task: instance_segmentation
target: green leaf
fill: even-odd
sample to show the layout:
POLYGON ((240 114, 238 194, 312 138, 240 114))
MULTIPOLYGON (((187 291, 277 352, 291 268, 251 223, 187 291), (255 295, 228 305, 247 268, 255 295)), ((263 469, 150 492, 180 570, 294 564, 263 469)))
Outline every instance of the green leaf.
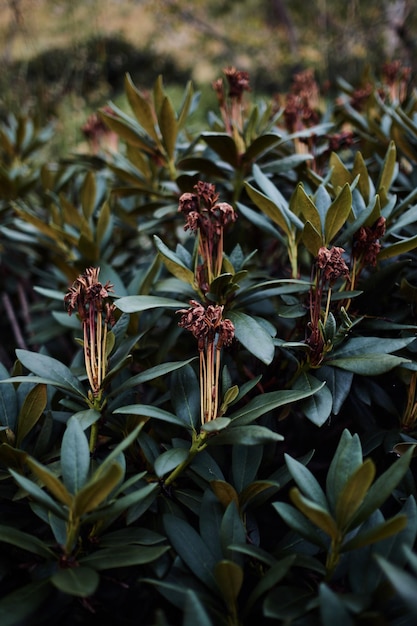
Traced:
POLYGON ((153 112, 150 103, 146 100, 135 86, 129 74, 127 73, 124 80, 125 91, 131 108, 138 122, 146 132, 155 142, 159 141, 155 128, 155 121, 153 112))
POLYGON ((314 502, 308 498, 304 497, 297 488, 293 487, 290 491, 290 497, 292 501, 296 506, 309 520, 333 539, 337 539, 339 532, 336 522, 327 510, 314 502))
POLYGON ((263 606, 264 614, 267 618, 271 618, 277 620, 283 620, 284 623, 289 622, 305 613, 307 608, 314 596, 313 592, 307 589, 282 585, 272 589, 266 598, 263 606))
POLYGON ((232 450, 232 467, 233 483, 239 493, 256 478, 257 472, 261 463, 264 449, 262 445, 256 447, 252 446, 234 446, 232 450))
POLYGON ((200 421, 200 388, 198 379, 193 368, 189 365, 174 371, 171 382, 171 400, 177 417, 183 421, 187 428, 197 428, 200 421))
POLYGON ((159 456, 156 460, 154 464, 154 469, 156 474, 158 478, 162 478, 166 474, 174 469, 188 458, 189 452, 186 448, 173 448, 166 451, 159 456))
MULTIPOLYGON (((0 386, 0 425, 8 428, 14 432, 15 429, 18 411, 18 406, 15 388, 12 383, 5 383, 0 386)), ((0 381, 7 380, 9 376, 7 371, 1 363, 0 365, 0 381)))
POLYGON ((261 324, 251 316, 241 312, 235 311, 227 311, 227 317, 233 322, 235 329, 235 336, 242 344, 245 348, 264 363, 268 365, 272 362, 275 350, 273 339, 261 324))
POLYGON ((184 610, 184 618, 182 624, 182 626, 203 626, 213 626, 212 622, 209 617, 202 603, 199 599, 196 593, 189 588, 186 592, 186 596, 184 610))
POLYGON ((10 526, 0 525, 0 541, 10 544, 37 555, 43 558, 55 560, 56 556, 54 552, 48 548, 48 546, 41 540, 35 536, 10 526))
POLYGON ((387 195, 395 174, 396 164, 396 146, 394 141, 390 141, 380 174, 379 180, 377 186, 378 194, 383 189, 387 195))
POLYGON ((228 505, 225 511, 220 528, 220 537, 222 550, 225 558, 235 562, 243 567, 244 561, 240 552, 236 553, 229 547, 234 544, 246 544, 246 530, 241 518, 236 500, 232 500, 228 505))
POLYGON ((243 583, 243 571, 239 564, 225 559, 218 562, 215 566, 214 571, 214 575, 221 593, 225 602, 226 606, 234 606, 235 604, 243 583))
POLYGON ((239 508, 243 511, 251 505, 260 503, 261 504, 267 499, 272 496, 272 494, 279 490, 279 484, 273 481, 258 480, 260 481, 255 481, 247 485, 241 492, 239 496, 239 508))
POLYGON ((317 390, 320 383, 315 377, 308 373, 302 372, 292 388, 297 389, 305 389, 309 387, 313 390, 316 390, 313 395, 305 399, 301 405, 301 409, 307 418, 318 427, 322 426, 327 420, 331 413, 333 401, 332 395, 326 384, 317 390))
POLYGON ((34 459, 27 456, 26 463, 30 469, 52 494, 59 501, 71 508, 73 498, 63 483, 45 466, 40 464, 34 459))
POLYGON ((281 435, 272 431, 269 428, 257 425, 243 425, 232 425, 222 431, 215 437, 208 439, 208 445, 224 445, 228 444, 237 445, 255 445, 283 441, 284 437, 281 435))
POLYGON ((238 151, 234 140, 227 133, 206 132, 202 133, 202 138, 212 150, 218 154, 225 162, 230 164, 234 168, 238 167, 239 159, 238 151))
POLYGON ((96 570, 83 566, 79 566, 73 568, 61 569, 54 573, 50 579, 51 583, 62 592, 77 597, 87 597, 93 595, 97 589, 99 584, 100 578, 96 570))
POLYGON ((354 626, 354 622, 351 618, 345 606, 336 593, 329 588, 325 583, 321 583, 319 589, 320 608, 321 622, 322 626, 334 626, 336 622, 338 626, 354 626))
POLYGON ((324 230, 325 245, 329 245, 339 231, 344 225, 350 215, 352 207, 352 196, 349 184, 347 182, 330 206, 326 214, 324 230))
POLYGON ((114 413, 120 414, 137 415, 156 419, 177 425, 183 427, 187 427, 187 425, 178 417, 176 415, 158 407, 151 405, 134 404, 121 407, 115 410, 114 413))
POLYGON ((284 502, 274 502, 272 505, 277 512, 288 526, 293 530, 312 543, 322 548, 327 546, 318 531, 316 526, 302 513, 294 507, 284 502))
POLYGON ((381 524, 366 531, 359 532, 350 540, 343 544, 342 549, 343 552, 349 551, 355 549, 361 548, 370 544, 378 542, 397 534, 407 527, 408 519, 406 515, 397 515, 381 524))
POLYGON ((324 241, 322 236, 315 228, 310 221, 307 221, 304 226, 302 235, 302 239, 305 246, 312 256, 316 257, 320 248, 324 245, 324 241))
POLYGON ((350 526, 353 527, 363 522, 377 509, 385 502, 405 475, 409 466, 410 461, 412 457, 414 448, 410 448, 409 450, 389 467, 373 484, 369 490, 362 504, 354 517, 351 521, 350 526))
POLYGON ((47 510, 52 512, 60 518, 66 518, 67 516, 65 509, 61 508, 50 496, 35 483, 32 481, 9 468, 9 472, 20 487, 24 490, 47 510))
POLYGON ((176 309, 186 307, 188 307, 188 304, 183 302, 173 300, 169 298, 145 295, 140 295, 138 296, 125 296, 115 301, 115 305, 121 310, 126 313, 134 313, 148 310, 153 308, 176 309))
POLYGON ((366 354, 350 357, 333 358, 326 360, 326 364, 346 370, 364 376, 369 376, 380 375, 389 371, 405 363, 411 362, 410 360, 405 358, 388 354, 376 354, 366 354))
POLYGON ((297 207, 298 214, 302 214, 306 222, 309 222, 320 238, 322 238, 322 232, 323 228, 321 222, 320 216, 314 203, 306 193, 302 184, 303 183, 298 183, 295 193, 291 201, 297 207))
POLYGON ((169 97, 165 96, 160 110, 158 116, 159 127, 161 131, 162 136, 168 159, 172 160, 174 157, 176 144, 176 140, 178 132, 178 125, 176 115, 169 97))
POLYGON ((77 493, 84 485, 88 476, 90 464, 90 454, 88 441, 80 422, 73 418, 68 421, 66 429, 62 439, 61 450, 61 468, 63 481, 69 492, 73 494, 77 493))
POLYGON ((88 220, 92 215, 94 211, 96 203, 96 195, 97 193, 95 176, 93 172, 89 171, 86 175, 83 182, 80 192, 80 196, 81 204, 84 216, 88 220))
POLYGON ((272 200, 249 184, 248 182, 245 182, 245 188, 250 198, 274 223, 278 225, 287 236, 290 236, 291 230, 291 225, 288 218, 272 200))
POLYGON ((398 594, 412 612, 415 619, 417 616, 416 578, 402 569, 395 565, 379 555, 375 555, 378 564, 398 594))
POLYGON ((288 454, 284 454, 285 462, 292 477, 298 487, 304 495, 309 497, 310 499, 329 513, 329 511, 327 499, 319 483, 315 477, 305 465, 293 458, 288 454))
POLYGON ((310 396, 321 388, 324 383, 321 383, 316 389, 284 390, 263 393, 250 400, 247 404, 236 411, 228 417, 234 422, 238 422, 239 426, 249 424, 262 415, 280 407, 303 399, 310 396))
POLYGON ((46 600, 52 591, 48 581, 44 580, 29 583, 6 595, 0 599, 0 623, 4 626, 19 626, 30 623, 30 619, 36 611, 46 600))
MULTIPOLYGON (((58 386, 68 390, 83 398, 86 397, 84 389, 79 381, 66 366, 56 359, 42 354, 20 349, 16 349, 16 355, 23 366, 41 378, 45 378, 48 383, 52 382, 58 386)), ((31 382, 27 377, 26 381, 31 382)), ((43 382, 42 380, 35 382, 43 382)))
POLYGON ((356 433, 353 435, 345 428, 341 436, 337 447, 327 473, 326 486, 327 497, 333 511, 334 511, 340 494, 343 490, 351 477, 362 465, 362 450, 359 437, 356 433))
POLYGON ((164 516, 164 527, 169 540, 177 554, 197 578, 212 590, 217 591, 217 584, 214 575, 214 570, 216 562, 209 548, 203 541, 196 531, 184 520, 176 516, 170 514, 164 516))
POLYGON ((231 422, 232 421, 228 418, 223 417, 219 417, 205 423, 201 425, 201 430, 208 433, 215 433, 219 432, 228 427, 231 422))
POLYGON ((42 384, 37 384, 28 393, 19 412, 17 429, 16 446, 19 447, 25 437, 33 428, 43 413, 47 403, 47 392, 46 385, 42 384))
MULTIPOLYGON (((116 390, 119 393, 124 390, 165 375, 183 367, 194 361, 197 357, 193 357, 184 361, 166 362, 150 368, 131 377, 116 390)), ((110 394, 114 396, 114 393, 110 394)))
POLYGON ((377 259, 382 260, 394 257, 404 253, 408 252, 417 248, 417 234, 415 236, 405 239, 393 244, 387 246, 382 249, 378 254, 377 259))
POLYGON ((329 159, 329 166, 332 170, 331 175, 331 179, 332 183, 337 190, 338 187, 342 188, 346 183, 352 183, 354 177, 349 171, 343 163, 337 153, 332 152, 329 159))
POLYGON ((75 494, 72 507, 73 516, 77 518, 97 508, 109 495, 118 484, 123 476, 123 471, 121 467, 118 463, 113 463, 100 473, 99 478, 95 474, 92 478, 84 487, 75 494))
POLYGON ((349 523, 352 518, 363 501, 375 477, 375 465, 371 459, 366 459, 348 479, 339 495, 336 505, 335 512, 335 519, 340 529, 349 529, 349 523))
POLYGON ((98 571, 145 564, 155 561, 169 550, 169 546, 118 546, 114 548, 104 548, 79 559, 80 565, 88 567, 98 571))
POLYGON ((260 597, 271 589, 276 587, 279 582, 284 578, 290 569, 296 558, 296 554, 291 554, 274 563, 266 573, 264 573, 260 580, 253 589, 245 605, 245 614, 247 614, 260 597))

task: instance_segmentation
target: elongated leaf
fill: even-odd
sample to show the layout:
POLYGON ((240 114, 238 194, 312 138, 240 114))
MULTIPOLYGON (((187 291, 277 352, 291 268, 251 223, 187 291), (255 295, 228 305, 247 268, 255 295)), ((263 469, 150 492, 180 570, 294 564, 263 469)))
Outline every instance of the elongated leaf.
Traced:
POLYGON ((268 591, 276 586, 286 575, 290 569, 296 558, 296 554, 292 554, 283 558, 279 561, 273 564, 267 572, 262 577, 251 593, 245 605, 245 614, 249 611, 258 599, 268 591))
POLYGON ((189 428, 197 428, 200 420, 200 386, 196 375, 192 367, 189 365, 174 371, 171 383, 171 400, 177 417, 182 420, 185 425, 189 428))
POLYGON ((296 484, 302 493, 324 509, 329 512, 327 499, 319 483, 315 477, 306 466, 289 455, 285 453, 284 457, 289 471, 296 484))
POLYGON ((28 583, 30 584, 21 587, 5 596, 0 599, 0 623, 4 626, 15 626, 23 624, 28 624, 31 617, 36 611, 46 600, 51 592, 51 586, 47 580, 28 583))
POLYGON ((353 436, 346 428, 342 433, 339 442, 328 471, 326 482, 326 487, 327 497, 333 511, 334 511, 340 494, 343 490, 351 477, 362 466, 362 450, 359 436, 355 433, 353 436))
POLYGON ((329 245, 347 220, 351 212, 352 206, 352 196, 349 184, 346 183, 336 198, 332 203, 327 211, 325 220, 324 233, 326 245, 329 245))
MULTIPOLYGON (((12 383, 5 383, 0 386, 0 426, 5 426, 14 432, 16 423, 18 410, 18 406, 15 388, 12 383)), ((2 381, 9 378, 9 374, 4 366, 0 363, 0 381, 2 381)))
POLYGON ((291 488, 290 495, 291 499, 297 507, 309 520, 333 539, 337 538, 339 532, 335 521, 328 511, 308 498, 304 497, 297 488, 291 488))
POLYGON ((336 189, 339 187, 341 188, 347 183, 352 183, 354 177, 349 171, 343 163, 337 153, 332 152, 329 159, 329 165, 332 170, 331 176, 331 180, 336 189))
POLYGON ((310 542, 321 547, 327 547, 323 539, 319 533, 316 526, 303 514, 293 506, 284 502, 274 502, 272 505, 277 512, 288 526, 310 542))
POLYGON ((395 488, 402 479, 407 471, 414 449, 410 448, 394 463, 373 483, 357 513, 351 521, 351 526, 360 524, 365 520, 377 509, 385 502, 392 493, 395 488))
POLYGON ((72 503, 72 497, 71 495, 63 483, 58 479, 54 473, 49 470, 46 466, 42 465, 29 456, 26 461, 27 465, 36 476, 41 481, 57 500, 70 507, 72 503))
POLYGON ((255 356, 267 365, 273 360, 275 349, 273 339, 271 336, 259 322, 251 316, 241 312, 233 311, 227 313, 228 318, 233 322, 235 329, 235 337, 255 356))
POLYGON ((414 236, 384 247, 377 255, 378 260, 382 260, 394 257, 405 253, 415 249, 417 246, 417 235, 414 236))
POLYGON ((154 308, 159 308, 176 309, 189 306, 188 304, 183 302, 173 300, 169 298, 154 296, 143 295, 139 296, 125 296, 115 301, 117 308, 127 313, 132 313, 139 312, 154 308))
POLYGON ((165 96, 160 110, 158 116, 158 121, 167 155, 171 161, 174 157, 176 144, 176 140, 178 132, 178 125, 176 115, 169 97, 165 96))
POLYGON ((208 439, 208 445, 224 445, 228 444, 235 445, 257 445, 275 442, 283 441, 284 437, 263 426, 247 424, 243 425, 232 425, 222 431, 215 437, 208 439))
POLYGON ((263 446, 260 445, 256 447, 238 446, 234 446, 232 450, 232 466, 233 482, 236 488, 239 493, 255 479, 263 456, 263 446))
POLYGON ((278 225, 287 236, 289 236, 291 231, 291 225, 287 217, 273 201, 265 195, 246 182, 245 187, 248 194, 251 199, 274 223, 278 225))
POLYGON ((227 607, 235 605, 238 596, 242 586, 243 580, 243 571, 239 564, 232 561, 224 559, 217 563, 214 569, 214 574, 219 588, 227 607))
POLYGON ((397 515, 381 524, 366 531, 359 532, 350 540, 345 543, 342 547, 343 552, 363 547, 373 543, 381 541, 393 535, 397 534, 407 527, 408 520, 406 515, 397 515))
POLYGON ((61 569, 54 573, 50 580, 55 587, 61 591, 67 594, 78 597, 87 597, 94 594, 98 587, 100 578, 99 577, 98 572, 91 568, 83 566, 65 569, 61 569))
MULTIPOLYGON (((317 426, 322 426, 327 420, 331 413, 333 401, 332 395, 326 384, 301 403, 301 409, 309 420, 317 426)), ((313 375, 303 372, 297 380, 294 386, 295 389, 300 388, 305 389, 309 387, 313 390, 319 386, 321 381, 319 381, 313 375)))
POLYGON ((109 569, 120 568, 129 566, 140 565, 153 562, 169 550, 169 546, 126 546, 122 547, 118 546, 114 548, 104 548, 84 557, 79 560, 80 565, 88 567, 98 571, 109 569))
POLYGON ((307 608, 313 597, 313 592, 307 589, 298 587, 293 587, 282 585, 271 590, 268 594, 263 605, 264 615, 275 620, 280 620, 276 623, 280 623, 290 622, 306 613, 307 608))
POLYGON ((113 413, 137 415, 153 418, 181 426, 191 428, 189 424, 184 423, 182 419, 178 417, 174 414, 155 406, 151 405, 134 404, 118 408, 113 413))
POLYGON ((78 379, 76 378, 66 366, 56 359, 42 354, 20 349, 16 349, 16 355, 22 365, 39 377, 51 381, 58 386, 62 387, 81 397, 85 398, 85 391, 78 379))
POLYGON ((161 478, 169 472, 174 469, 188 458, 188 450, 184 448, 173 448, 168 450, 159 456, 156 460, 154 465, 154 469, 157 476, 161 478))
POLYGON ((93 477, 89 483, 84 486, 81 490, 76 493, 72 507, 74 517, 80 517, 90 511, 92 511, 102 503, 119 483, 123 475, 123 471, 121 467, 118 463, 113 463, 102 472, 99 478, 93 477))
POLYGON ((178 555, 189 568, 197 578, 214 591, 217 591, 217 584, 214 575, 214 570, 216 562, 209 548, 202 540, 196 531, 184 520, 178 517, 171 515, 164 515, 164 526, 169 540, 178 555))
POLYGON ((88 476, 90 464, 90 458, 89 443, 82 427, 79 421, 75 419, 70 419, 62 439, 61 450, 61 463, 62 477, 65 485, 70 493, 75 494, 84 486, 88 476))
POLYGON ((386 559, 378 555, 375 555, 378 564, 398 594, 403 600, 412 612, 415 621, 417 616, 416 578, 397 566, 391 563, 386 559))
POLYGON ((134 114, 138 122, 150 137, 156 142, 158 142, 158 137, 155 128, 155 121, 151 106, 150 104, 135 86, 129 74, 126 74, 124 84, 127 98, 134 114))
POLYGON ((362 465, 351 475, 340 493, 336 504, 335 513, 335 518, 339 528, 344 529, 349 528, 349 522, 352 518, 363 501, 368 490, 372 483, 375 476, 375 466, 371 459, 366 459, 362 465))
POLYGON ((165 375, 183 367, 184 367, 194 361, 197 357, 193 357, 183 361, 168 362, 159 364, 131 377, 117 389, 117 393, 134 386, 141 384, 165 375))
POLYGON ((16 442, 16 446, 19 447, 25 437, 33 428, 43 413, 47 403, 47 394, 46 385, 42 384, 38 384, 29 391, 20 410, 18 418, 18 424, 16 442))
POLYGON ((322 626, 333 626, 337 623, 338 626, 354 626, 354 621, 350 616, 345 606, 336 593, 323 583, 319 587, 320 608, 321 622, 322 626))
POLYGON ((307 221, 304 226, 302 236, 303 242, 308 251, 312 254, 313 257, 316 257, 320 248, 324 245, 324 240, 322 235, 315 228, 310 221, 307 221))
POLYGON ((184 611, 184 617, 182 626, 203 626, 213 626, 213 624, 197 594, 192 590, 188 589, 186 592, 186 597, 184 611))
POLYGON ((322 382, 316 389, 284 390, 264 393, 257 396, 251 400, 243 407, 242 407, 229 416, 230 419, 239 423, 239 426, 249 424, 262 415, 280 407, 303 399, 311 395, 323 386, 322 382))
POLYGON ((383 374, 403 364, 410 362, 410 360, 405 358, 389 354, 365 354, 354 357, 333 358, 326 360, 326 364, 336 367, 364 376, 371 376, 383 374))
POLYGON ((66 519, 67 515, 65 509, 61 508, 48 494, 35 483, 32 481, 9 468, 9 471, 18 485, 47 510, 52 512, 60 518, 66 519))
POLYGON ((81 204, 84 215, 87 220, 91 217, 94 211, 96 203, 97 188, 96 184, 96 180, 94 174, 90 170, 86 175, 81 188, 80 195, 81 204))
POLYGON ((298 212, 302 214, 306 222, 310 222, 311 225, 321 239, 323 228, 318 211, 315 205, 311 199, 306 193, 302 184, 298 183, 295 193, 292 199, 297 208, 298 212))
POLYGON ((238 166, 239 159, 237 147, 233 139, 227 133, 206 132, 202 133, 202 138, 212 150, 218 154, 226 163, 228 163, 234 167, 238 166))
POLYGON ((395 174, 396 166, 396 149, 395 142, 391 141, 387 150, 377 186, 378 193, 383 189, 388 193, 395 174))
POLYGON ((0 541, 16 546, 24 550, 26 550, 43 558, 55 560, 56 556, 54 552, 48 548, 46 544, 38 538, 28 533, 22 531, 10 526, 0 525, 0 541))

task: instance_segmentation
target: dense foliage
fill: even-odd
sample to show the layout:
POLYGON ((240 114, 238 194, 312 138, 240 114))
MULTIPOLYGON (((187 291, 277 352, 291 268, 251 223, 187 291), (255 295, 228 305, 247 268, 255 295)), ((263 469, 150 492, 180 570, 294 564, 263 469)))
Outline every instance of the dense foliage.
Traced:
POLYGON ((159 76, 151 93, 143 93, 127 74, 124 86, 131 114, 111 103, 89 118, 83 129, 91 152, 54 163, 45 162, 42 151, 55 130, 38 126, 33 118, 13 115, 0 128, 0 237, 2 300, 0 369, 1 625, 99 623, 166 625, 323 624, 412 624, 416 614, 417 522, 414 446, 417 442, 416 259, 417 94, 406 67, 394 62, 355 86, 340 80, 338 97, 326 104, 310 71, 295 75, 291 89, 282 101, 251 101, 249 74, 229 67, 213 85, 218 104, 204 128, 196 129, 189 119, 201 105, 191 83, 186 86, 181 106, 176 111, 159 76))

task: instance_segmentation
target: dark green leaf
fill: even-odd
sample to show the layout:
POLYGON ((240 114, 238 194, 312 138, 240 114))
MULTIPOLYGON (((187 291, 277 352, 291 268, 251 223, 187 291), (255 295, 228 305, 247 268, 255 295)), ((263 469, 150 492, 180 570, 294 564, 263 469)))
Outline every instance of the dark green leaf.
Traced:
POLYGON ((100 578, 97 572, 89 567, 79 566, 79 567, 64 569, 60 569, 51 576, 51 582, 55 587, 64 593, 78 597, 87 597, 94 594, 98 587, 100 578))
POLYGON ((157 476, 161 478, 169 472, 174 469, 188 458, 189 451, 184 448, 173 448, 168 450, 159 456, 156 460, 154 464, 154 469, 157 476))
POLYGON ((33 428, 43 413, 47 403, 47 394, 46 385, 38 384, 31 389, 26 397, 22 406, 19 412, 16 442, 16 446, 19 447, 25 437, 33 428))
POLYGON ((80 565, 95 569, 97 571, 145 564, 153 562, 169 550, 169 546, 126 546, 122 547, 118 546, 114 548, 104 548, 84 557, 79 560, 80 565))
POLYGON ((61 450, 61 463, 62 477, 65 485, 70 493, 74 494, 80 490, 84 485, 88 476, 90 464, 90 457, 89 444, 80 422, 73 418, 68 421, 66 429, 62 439, 61 450))
POLYGON ((273 340, 271 336, 259 322, 251 316, 245 313, 236 311, 228 311, 227 316, 233 323, 235 328, 235 337, 241 342, 243 346, 263 362, 267 365, 273 360, 275 349, 273 340))

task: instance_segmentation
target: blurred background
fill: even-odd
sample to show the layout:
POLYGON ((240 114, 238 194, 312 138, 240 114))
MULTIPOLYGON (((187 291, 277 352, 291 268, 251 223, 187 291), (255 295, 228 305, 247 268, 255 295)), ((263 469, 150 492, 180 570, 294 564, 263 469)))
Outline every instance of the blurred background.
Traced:
POLYGON ((323 93, 337 91, 337 81, 340 77, 351 83, 358 83, 368 66, 376 73, 385 61, 399 59, 415 73, 417 69, 417 7, 414 0, 233 0, 74 0, 0 0, 0 50, 2 70, 0 74, 0 119, 5 119, 10 111, 36 114, 42 123, 52 118, 59 120, 60 128, 52 148, 60 153, 82 140, 80 129, 88 114, 112 99, 123 107, 123 78, 128 71, 140 89, 149 89, 161 72, 174 100, 177 88, 180 93, 190 77, 202 92, 209 108, 213 95, 211 85, 225 67, 231 65, 250 72, 252 90, 255 96, 278 95, 286 91, 295 72, 311 67, 323 93))

